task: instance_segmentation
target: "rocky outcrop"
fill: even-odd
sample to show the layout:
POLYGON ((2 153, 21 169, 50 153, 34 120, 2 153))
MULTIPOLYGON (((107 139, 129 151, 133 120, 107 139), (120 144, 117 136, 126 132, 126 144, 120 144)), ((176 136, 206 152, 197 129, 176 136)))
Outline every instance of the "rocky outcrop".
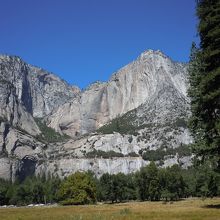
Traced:
POLYGON ((29 65, 28 66, 28 70, 30 74, 31 82, 30 80, 31 88, 32 99, 33 111, 33 116, 36 117, 41 118, 51 113, 52 111, 61 106, 75 97, 80 93, 80 89, 78 87, 69 85, 63 80, 53 74, 46 71, 40 68, 29 65))
POLYGON ((0 122, 8 122, 11 126, 22 129, 29 133, 33 135, 37 135, 41 132, 32 117, 32 101, 29 75, 25 64, 17 57, 4 56, 0 56, 0 100, 0 106, 1 104, 0 113, 0 122))
POLYGON ((56 174, 63 178, 77 171, 93 171, 97 177, 99 177, 105 173, 116 174, 120 172, 127 174, 134 172, 138 170, 142 167, 149 163, 140 158, 130 158, 132 157, 126 158, 127 157, 123 158, 113 158, 105 159, 101 158, 89 159, 83 158, 79 159, 75 158, 71 159, 64 159, 66 158, 55 160, 57 161, 49 161, 44 164, 38 166, 36 172, 36 173, 40 174, 44 172, 44 173, 48 173, 48 172, 56 174))
POLYGON ((0 133, 1 138, 3 139, 0 154, 0 178, 10 179, 15 180, 16 176, 22 176, 35 173, 35 164, 32 168, 32 173, 25 172, 21 170, 30 169, 32 161, 36 162, 43 157, 43 153, 46 145, 37 140, 32 136, 26 133, 6 125, 5 127, 1 125, 4 129, 0 133), (8 129, 6 134, 5 129, 8 129), (24 163, 28 161, 30 163, 24 163))
POLYGON ((40 118, 49 114, 58 107, 62 105, 77 96, 80 91, 78 87, 71 86, 56 76, 44 70, 27 64, 18 57, 14 56, 0 56, 0 94, 0 102, 1 106, 0 113, 1 120, 6 120, 16 127, 20 127, 33 135, 39 134, 39 130, 33 119, 34 116, 40 118))

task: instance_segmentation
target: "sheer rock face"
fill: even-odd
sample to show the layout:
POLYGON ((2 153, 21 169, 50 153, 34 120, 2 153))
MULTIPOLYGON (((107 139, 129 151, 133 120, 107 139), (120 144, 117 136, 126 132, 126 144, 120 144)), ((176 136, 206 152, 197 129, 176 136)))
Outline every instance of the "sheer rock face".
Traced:
POLYGON ((51 113, 52 111, 66 102, 77 96, 80 91, 77 87, 70 86, 64 81, 60 79, 56 76, 42 69, 24 63, 19 57, 11 56, 0 56, 0 102, 1 106, 0 113, 0 117, 11 123, 14 127, 20 127, 24 130, 33 135, 39 134, 40 132, 36 124, 33 119, 33 117, 43 117, 51 113))
MULTIPOLYGON (((93 84, 83 92, 76 98, 57 109, 48 119, 48 125, 52 127, 59 132, 63 132, 73 137, 77 134, 83 134, 91 132, 103 125, 110 120, 140 106, 141 104, 148 103, 162 95, 164 90, 173 90, 170 92, 180 97, 186 102, 186 85, 187 69, 185 64, 177 63, 172 62, 170 59, 159 51, 148 50, 140 55, 137 60, 124 67, 114 74, 107 83, 97 83, 93 84)), ((163 100, 163 107, 167 106, 166 100, 163 100)))
POLYGON ((25 170, 27 169, 22 167, 25 163, 31 165, 31 161, 35 162, 42 157, 43 153, 44 144, 34 138, 41 134, 40 130, 33 117, 43 117, 50 113, 56 108, 76 96, 79 92, 79 88, 70 86, 65 82, 54 75, 47 72, 39 68, 29 65, 22 61, 19 57, 0 55, 0 159, 0 178, 13 179, 20 169, 25 170))
POLYGON ((1 108, 0 109, 0 113, 1 121, 5 121, 9 122, 10 126, 16 127, 20 128, 33 135, 36 135, 40 133, 40 131, 32 117, 32 100, 30 84, 30 77, 26 65, 17 57, 4 56, 0 56, 0 104, 1 108))
MULTIPOLYGON (((114 73, 109 81, 105 83, 98 82, 89 86, 85 91, 80 91, 77 87, 71 86, 56 76, 42 69, 26 64, 18 57, 0 56, 0 178, 13 179, 18 175, 22 180, 27 175, 47 173, 56 173, 62 177, 66 176, 78 170, 84 171, 91 170, 99 176, 106 172, 113 173, 123 172, 128 173, 136 171, 149 162, 142 159, 140 152, 165 147, 165 143, 171 148, 177 148, 182 144, 191 144, 192 139, 188 130, 184 125, 177 123, 177 119, 186 119, 190 113, 186 92, 187 88, 187 65, 174 62, 159 51, 148 50, 140 55, 136 60, 114 73), (117 117, 124 117, 124 113, 129 116, 127 120, 138 129, 138 135, 122 134, 115 132, 106 135, 94 133, 96 129, 117 117), (40 118, 61 134, 68 134, 73 139, 58 143, 44 143, 38 139, 42 133, 35 121, 35 117, 40 118), (91 152, 115 152, 119 155, 107 158, 100 156, 90 157, 91 152)), ((190 165, 190 156, 181 157, 177 154, 172 157, 167 157, 164 161, 164 166, 170 166, 176 163, 181 163, 185 166, 190 165)))
POLYGON ((80 89, 77 87, 68 85, 65 81, 62 80, 58 77, 42 69, 28 65, 28 69, 30 73, 31 81, 31 88, 33 108, 33 116, 36 117, 41 118, 49 114, 55 109, 61 106, 65 103, 76 97, 79 92, 80 94, 80 89))
POLYGON ((63 158, 56 161, 48 161, 48 162, 37 167, 36 172, 36 173, 40 174, 44 172, 46 174, 49 170, 53 173, 57 174, 61 177, 65 177, 77 171, 93 171, 97 177, 99 177, 105 173, 116 174, 120 172, 127 174, 134 172, 138 170, 145 165, 149 163, 140 158, 123 157, 121 158, 116 158, 106 159, 100 158, 88 159, 84 158, 76 159, 78 158, 67 159, 63 158))

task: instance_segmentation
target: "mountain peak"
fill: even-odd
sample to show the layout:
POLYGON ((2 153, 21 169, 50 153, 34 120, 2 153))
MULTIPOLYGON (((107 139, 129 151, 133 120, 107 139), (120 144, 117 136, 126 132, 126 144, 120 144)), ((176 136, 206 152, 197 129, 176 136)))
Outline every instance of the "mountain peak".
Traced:
POLYGON ((154 56, 155 58, 155 56, 159 57, 157 56, 167 59, 168 59, 170 58, 161 51, 159 50, 147 49, 149 50, 145 50, 144 53, 143 51, 139 57, 141 59, 143 59, 147 57, 151 57, 154 56))

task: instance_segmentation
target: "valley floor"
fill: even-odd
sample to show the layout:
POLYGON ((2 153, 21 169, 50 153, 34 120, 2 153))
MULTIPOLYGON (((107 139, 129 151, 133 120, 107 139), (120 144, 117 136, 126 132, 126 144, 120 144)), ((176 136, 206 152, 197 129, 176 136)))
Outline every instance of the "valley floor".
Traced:
POLYGON ((105 204, 77 206, 69 206, 65 207, 61 206, 55 207, 14 208, 0 208, 0 219, 3 220, 72 220, 138 220, 182 220, 220 220, 220 198, 215 198, 213 199, 208 199, 204 200, 198 199, 188 199, 181 201, 171 203, 155 202, 133 202, 117 204, 105 204))

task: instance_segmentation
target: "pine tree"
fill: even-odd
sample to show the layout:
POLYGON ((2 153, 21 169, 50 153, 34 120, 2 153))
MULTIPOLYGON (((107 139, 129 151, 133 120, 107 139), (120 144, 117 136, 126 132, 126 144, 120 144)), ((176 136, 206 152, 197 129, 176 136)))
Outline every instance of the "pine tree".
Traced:
POLYGON ((197 15, 199 20, 198 31, 201 40, 199 50, 193 45, 191 53, 191 57, 189 71, 190 75, 189 79, 190 83, 190 88, 188 93, 191 98, 191 104, 192 116, 190 121, 192 132, 195 138, 196 153, 206 159, 214 159, 214 160, 218 166, 218 170, 220 170, 220 0, 197 0, 197 15))

